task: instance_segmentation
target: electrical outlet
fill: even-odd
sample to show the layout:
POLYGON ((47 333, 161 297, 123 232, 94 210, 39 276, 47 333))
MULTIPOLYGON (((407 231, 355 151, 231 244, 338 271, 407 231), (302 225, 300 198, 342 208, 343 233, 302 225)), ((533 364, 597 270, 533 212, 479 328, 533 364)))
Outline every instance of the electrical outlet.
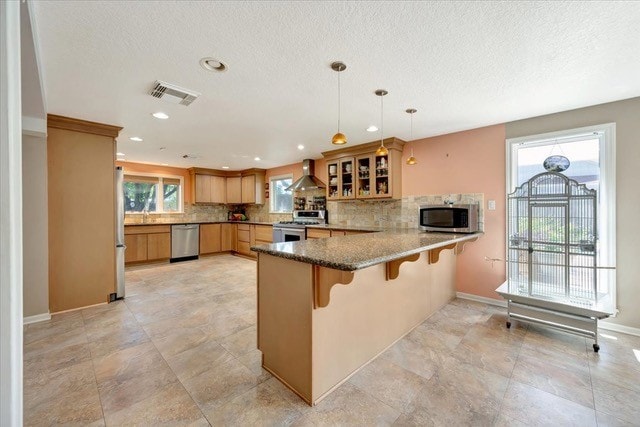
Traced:
POLYGON ((494 200, 488 200, 488 210, 492 211, 496 210, 496 201, 494 200))

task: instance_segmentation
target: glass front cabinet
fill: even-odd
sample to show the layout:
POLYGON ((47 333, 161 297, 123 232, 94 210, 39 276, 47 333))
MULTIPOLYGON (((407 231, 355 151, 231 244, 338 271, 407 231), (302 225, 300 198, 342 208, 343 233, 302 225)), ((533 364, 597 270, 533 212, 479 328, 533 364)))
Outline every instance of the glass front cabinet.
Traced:
POLYGON ((385 139, 385 145, 389 151, 388 155, 380 156, 376 155, 375 151, 380 145, 379 141, 358 146, 347 149, 341 149, 323 153, 327 159, 327 170, 328 174, 327 195, 327 200, 349 200, 356 199, 401 198, 401 174, 402 148, 405 142, 394 138, 385 139), (345 157, 352 153, 355 157, 345 157), (332 155, 341 157, 331 159, 332 155))

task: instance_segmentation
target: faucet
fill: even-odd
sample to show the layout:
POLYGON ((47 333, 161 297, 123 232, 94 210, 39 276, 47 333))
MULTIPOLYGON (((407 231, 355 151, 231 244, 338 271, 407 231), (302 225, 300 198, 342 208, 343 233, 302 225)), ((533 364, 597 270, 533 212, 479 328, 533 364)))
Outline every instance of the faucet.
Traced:
POLYGON ((149 213, 147 209, 148 208, 144 208, 142 212, 143 216, 143 223, 147 223, 149 218, 149 213))

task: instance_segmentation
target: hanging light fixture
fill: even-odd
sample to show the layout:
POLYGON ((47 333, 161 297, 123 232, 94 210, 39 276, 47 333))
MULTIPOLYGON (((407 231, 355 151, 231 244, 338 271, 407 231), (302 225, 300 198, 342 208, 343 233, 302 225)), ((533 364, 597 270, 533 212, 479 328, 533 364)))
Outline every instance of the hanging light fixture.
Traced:
POLYGON ((346 65, 343 63, 338 61, 331 64, 331 68, 338 73, 338 132, 333 136, 332 141, 332 145, 343 145, 347 143, 347 139, 345 135, 340 132, 340 125, 341 105, 341 101, 340 94, 341 96, 340 85, 340 73, 346 69, 346 65))
MULTIPOLYGON (((410 136, 410 140, 413 141, 413 114, 417 112, 417 110, 412 108, 410 108, 405 111, 410 114, 411 120, 410 136)), ((412 145, 411 152, 411 156, 406 160, 407 165, 413 165, 417 164, 417 160, 414 156, 413 149, 413 143, 412 145)))
POLYGON ((376 151, 376 156, 384 156, 388 155, 388 149, 384 145, 383 121, 383 97, 389 92, 383 89, 379 89, 375 91, 376 96, 380 96, 381 102, 381 114, 380 127, 381 141, 381 145, 376 151))

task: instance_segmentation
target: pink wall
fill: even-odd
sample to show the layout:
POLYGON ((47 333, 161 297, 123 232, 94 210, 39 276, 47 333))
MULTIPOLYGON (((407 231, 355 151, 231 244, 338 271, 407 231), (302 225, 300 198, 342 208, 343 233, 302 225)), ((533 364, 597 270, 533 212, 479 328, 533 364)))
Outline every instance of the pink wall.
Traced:
POLYGON ((484 257, 505 259, 505 223, 506 219, 505 194, 505 125, 496 125, 488 127, 413 141, 406 144, 404 148, 402 178, 403 196, 460 193, 484 193, 485 206, 484 215, 484 235, 477 241, 466 245, 463 253, 459 255, 457 267, 457 290, 461 292, 502 299, 493 291, 506 280, 505 262, 496 262, 493 266, 484 257), (410 154, 412 146, 419 164, 412 166, 406 165, 405 160, 410 154), (496 211, 486 211, 487 200, 496 200, 496 211))

